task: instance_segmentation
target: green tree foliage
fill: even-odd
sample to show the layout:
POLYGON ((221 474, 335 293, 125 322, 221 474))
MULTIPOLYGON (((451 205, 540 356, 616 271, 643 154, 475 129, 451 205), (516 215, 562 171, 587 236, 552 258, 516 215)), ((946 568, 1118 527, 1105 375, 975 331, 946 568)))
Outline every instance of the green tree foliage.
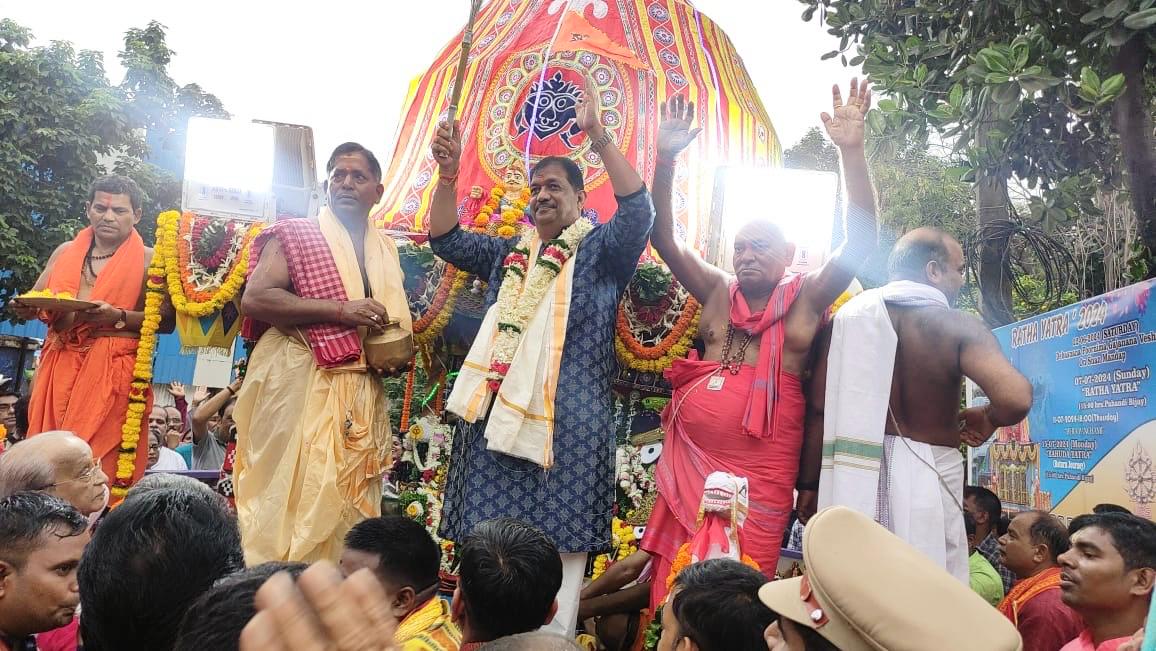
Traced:
MULTIPOLYGON (((930 153, 924 143, 910 142, 877 151, 870 161, 873 182, 876 189, 879 212, 880 240, 878 251, 869 261, 859 277, 868 287, 886 283, 886 260, 894 243, 902 234, 921 226, 939 227, 962 242, 975 230, 976 220, 971 186, 949 172, 955 167, 947 160, 930 153)), ((838 151, 814 127, 797 144, 784 152, 784 167, 839 172, 838 151)), ((841 235, 841 223, 836 223, 837 240, 841 235)))
POLYGON ((68 43, 54 42, 46 46, 31 47, 32 32, 5 18, 0 23, 0 303, 33 285, 50 253, 65 239, 71 238, 83 221, 87 187, 101 171, 100 160, 113 154, 131 140, 131 120, 126 103, 117 89, 108 85, 100 53, 74 50, 68 43))
POLYGON ((116 165, 116 172, 130 176, 140 184, 145 195, 144 216, 138 228, 147 243, 155 241, 156 215, 165 210, 179 209, 181 198, 181 181, 188 121, 192 117, 230 118, 218 98, 202 89, 198 84, 178 85, 168 73, 168 66, 175 52, 167 46, 165 27, 152 20, 145 28, 131 28, 126 34, 124 48, 118 55, 125 68, 125 77, 120 87, 126 97, 134 124, 143 127, 144 137, 138 138, 116 165), (175 174, 147 160, 152 157, 168 162, 177 169, 175 174))
POLYGON ((155 218, 159 212, 180 207, 181 185, 178 176, 145 160, 152 155, 182 163, 188 119, 193 116, 229 117, 219 100, 196 84, 178 86, 166 72, 174 52, 165 43, 164 26, 154 22, 142 29, 129 29, 120 58, 127 71, 120 88, 109 85, 99 52, 75 51, 69 43, 55 42, 47 46, 32 47, 33 33, 7 18, 0 21, 0 303, 32 286, 53 249, 83 226, 87 187, 96 177, 112 171, 132 177, 144 190, 143 220, 138 227, 147 244, 155 240, 155 218))
MULTIPOLYGON (((868 119, 876 142, 886 147, 891 141, 923 140, 933 133, 956 142, 962 163, 953 173, 975 185, 977 204, 983 225, 1012 218, 1006 183, 1014 174, 1036 192, 1030 199, 1030 215, 1044 224, 1063 222, 1081 214, 1094 213, 1092 190, 1100 184, 1130 188, 1144 246, 1156 251, 1156 156, 1152 136, 1151 76, 1156 45, 1156 0, 799 0, 807 6, 803 16, 808 21, 820 10, 831 34, 840 39, 839 48, 824 57, 844 56, 856 48, 847 64, 863 66, 877 88, 888 96, 868 119)), ((1007 322, 1013 315, 1005 268, 1000 268, 1001 242, 991 241, 983 249, 982 281, 995 291, 984 295, 985 315, 993 322, 1007 322)))
POLYGON ((803 135, 800 141, 783 153, 783 166, 787 168, 834 172, 839 173, 839 161, 837 148, 829 142, 818 127, 813 127, 803 135))

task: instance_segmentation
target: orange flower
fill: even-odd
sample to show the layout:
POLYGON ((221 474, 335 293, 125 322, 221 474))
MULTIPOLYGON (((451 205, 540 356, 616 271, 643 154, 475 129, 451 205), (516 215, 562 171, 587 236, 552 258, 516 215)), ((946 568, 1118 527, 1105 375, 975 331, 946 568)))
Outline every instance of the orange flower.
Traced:
POLYGON ((624 309, 620 307, 616 323, 615 349, 621 362, 633 370, 645 372, 660 373, 671 366, 674 360, 685 357, 693 344, 701 311, 698 301, 689 294, 672 329, 655 346, 647 346, 638 341, 632 332, 624 309))
MULTIPOLYGON (((671 566, 670 573, 666 579, 667 592, 669 593, 678 575, 682 570, 691 565, 693 560, 690 551, 690 542, 683 544, 679 549, 671 566)), ((759 564, 747 554, 742 554, 741 563, 756 570, 761 570, 759 564)))
POLYGON ((410 419, 415 380, 416 370, 412 370, 408 372, 402 410, 400 418, 399 430, 403 432, 408 432, 410 419))

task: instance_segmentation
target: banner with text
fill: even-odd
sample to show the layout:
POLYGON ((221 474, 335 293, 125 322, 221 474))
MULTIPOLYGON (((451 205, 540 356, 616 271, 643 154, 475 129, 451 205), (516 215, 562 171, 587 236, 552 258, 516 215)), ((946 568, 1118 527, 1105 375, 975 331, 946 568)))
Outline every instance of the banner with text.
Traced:
MULTIPOLYGON (((1008 358, 1033 384, 1034 400, 1028 418, 1021 424, 1000 429, 989 443, 971 451, 971 482, 995 490, 1007 510, 1044 509, 1068 519, 1091 511, 1096 504, 1113 502, 1149 518, 1156 498, 1156 408, 1150 403, 1152 369, 1156 364, 1156 316, 1147 309, 1156 280, 1149 280, 993 331, 1008 358)), ((972 384, 969 402, 980 404, 987 401, 972 384)))

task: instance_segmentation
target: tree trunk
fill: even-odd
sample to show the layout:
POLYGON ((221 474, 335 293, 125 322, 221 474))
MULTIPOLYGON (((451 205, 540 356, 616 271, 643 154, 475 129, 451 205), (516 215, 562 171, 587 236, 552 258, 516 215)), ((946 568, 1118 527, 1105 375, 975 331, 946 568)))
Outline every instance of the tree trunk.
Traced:
MULTIPOLYGON (((1125 74, 1126 90, 1117 100, 1114 107, 1114 124, 1119 136, 1141 242, 1152 256, 1156 253, 1156 145, 1153 141, 1153 126, 1150 111, 1150 100, 1146 96, 1144 72, 1149 61, 1150 53, 1143 34, 1135 34, 1120 50, 1113 63, 1113 72, 1125 74)), ((1149 277, 1156 277, 1156 265, 1149 264, 1148 270, 1149 277)))
MULTIPOLYGON (((979 287, 981 295, 981 311, 987 324, 995 328, 1015 321, 1012 305, 1012 293, 1013 281, 1004 262, 1005 255, 1009 255, 1007 239, 992 240, 985 227, 991 224, 1010 220, 1007 189, 1008 179, 1006 173, 999 172, 994 174, 981 165, 977 173, 975 188, 977 215, 981 240, 979 248, 979 287)), ((976 145, 981 151, 988 146, 988 134, 994 125, 996 104, 989 98, 982 110, 976 136, 976 145)))

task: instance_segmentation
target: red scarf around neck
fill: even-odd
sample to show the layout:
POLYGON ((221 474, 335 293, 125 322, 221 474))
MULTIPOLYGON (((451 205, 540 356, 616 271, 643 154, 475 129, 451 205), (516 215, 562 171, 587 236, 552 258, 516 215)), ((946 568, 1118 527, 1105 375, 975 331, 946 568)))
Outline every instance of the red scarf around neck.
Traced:
POLYGON ((800 274, 792 274, 783 278, 774 290, 764 310, 752 313, 745 298, 740 290, 737 280, 732 281, 730 287, 730 322, 734 328, 761 337, 755 377, 743 422, 744 432, 751 436, 773 440, 775 428, 775 408, 777 401, 783 347, 785 340, 785 323, 783 319, 798 296, 807 276, 800 274))

